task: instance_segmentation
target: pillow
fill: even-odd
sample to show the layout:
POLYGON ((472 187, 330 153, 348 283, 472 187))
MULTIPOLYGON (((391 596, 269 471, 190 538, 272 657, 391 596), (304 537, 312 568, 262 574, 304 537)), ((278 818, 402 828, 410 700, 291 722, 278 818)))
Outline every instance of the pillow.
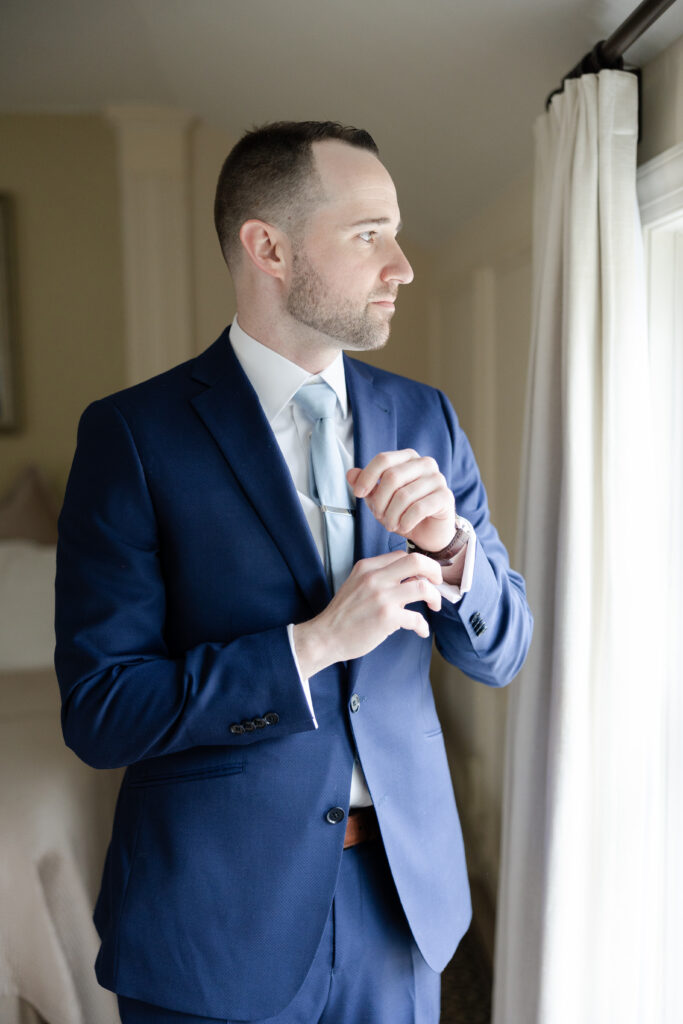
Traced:
POLYGON ((45 544, 56 544, 58 512, 54 498, 43 476, 35 466, 29 466, 20 474, 11 490, 0 502, 0 540, 23 538, 45 544))
POLYGON ((0 545, 0 670, 47 668, 53 664, 54 644, 54 585, 56 565, 56 547, 25 540, 1 540, 0 545))

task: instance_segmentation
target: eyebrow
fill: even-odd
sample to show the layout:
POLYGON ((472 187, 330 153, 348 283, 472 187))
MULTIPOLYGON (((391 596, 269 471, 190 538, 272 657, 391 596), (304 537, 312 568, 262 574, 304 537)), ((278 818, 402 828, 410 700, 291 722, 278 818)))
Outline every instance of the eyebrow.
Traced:
MULTIPOLYGON (((351 228, 356 228, 365 226, 376 225, 380 226, 391 223, 391 218, 387 217, 375 217, 377 218, 370 217, 355 222, 348 226, 351 228)), ((399 221, 396 231, 397 235, 402 230, 402 221, 399 221)))

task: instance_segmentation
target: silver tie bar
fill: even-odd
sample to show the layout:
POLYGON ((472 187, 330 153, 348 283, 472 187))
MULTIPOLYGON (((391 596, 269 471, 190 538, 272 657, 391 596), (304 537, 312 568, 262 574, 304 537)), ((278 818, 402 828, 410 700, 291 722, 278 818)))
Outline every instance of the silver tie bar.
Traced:
POLYGON ((323 512, 328 512, 338 514, 342 514, 346 515, 355 516, 357 510, 352 509, 329 506, 320 504, 322 505, 319 506, 323 512))

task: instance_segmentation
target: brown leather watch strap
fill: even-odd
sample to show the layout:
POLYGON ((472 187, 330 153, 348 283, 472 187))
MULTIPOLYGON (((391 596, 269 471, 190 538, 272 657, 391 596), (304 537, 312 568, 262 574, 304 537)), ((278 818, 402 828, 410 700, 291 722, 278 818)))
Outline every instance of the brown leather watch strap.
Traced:
POLYGON ((470 536, 469 531, 458 526, 453 538, 447 546, 436 552, 430 552, 419 547, 408 539, 408 550, 422 554, 444 565, 450 564, 452 560, 466 545, 470 536))

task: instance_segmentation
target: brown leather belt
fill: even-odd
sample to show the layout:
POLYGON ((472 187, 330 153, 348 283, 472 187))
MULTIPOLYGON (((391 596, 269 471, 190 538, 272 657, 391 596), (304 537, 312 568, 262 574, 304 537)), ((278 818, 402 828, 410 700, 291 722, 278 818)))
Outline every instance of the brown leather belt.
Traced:
POLYGON ((353 809, 349 811, 344 840, 344 849, 369 841, 380 838, 380 832, 374 806, 353 809))

